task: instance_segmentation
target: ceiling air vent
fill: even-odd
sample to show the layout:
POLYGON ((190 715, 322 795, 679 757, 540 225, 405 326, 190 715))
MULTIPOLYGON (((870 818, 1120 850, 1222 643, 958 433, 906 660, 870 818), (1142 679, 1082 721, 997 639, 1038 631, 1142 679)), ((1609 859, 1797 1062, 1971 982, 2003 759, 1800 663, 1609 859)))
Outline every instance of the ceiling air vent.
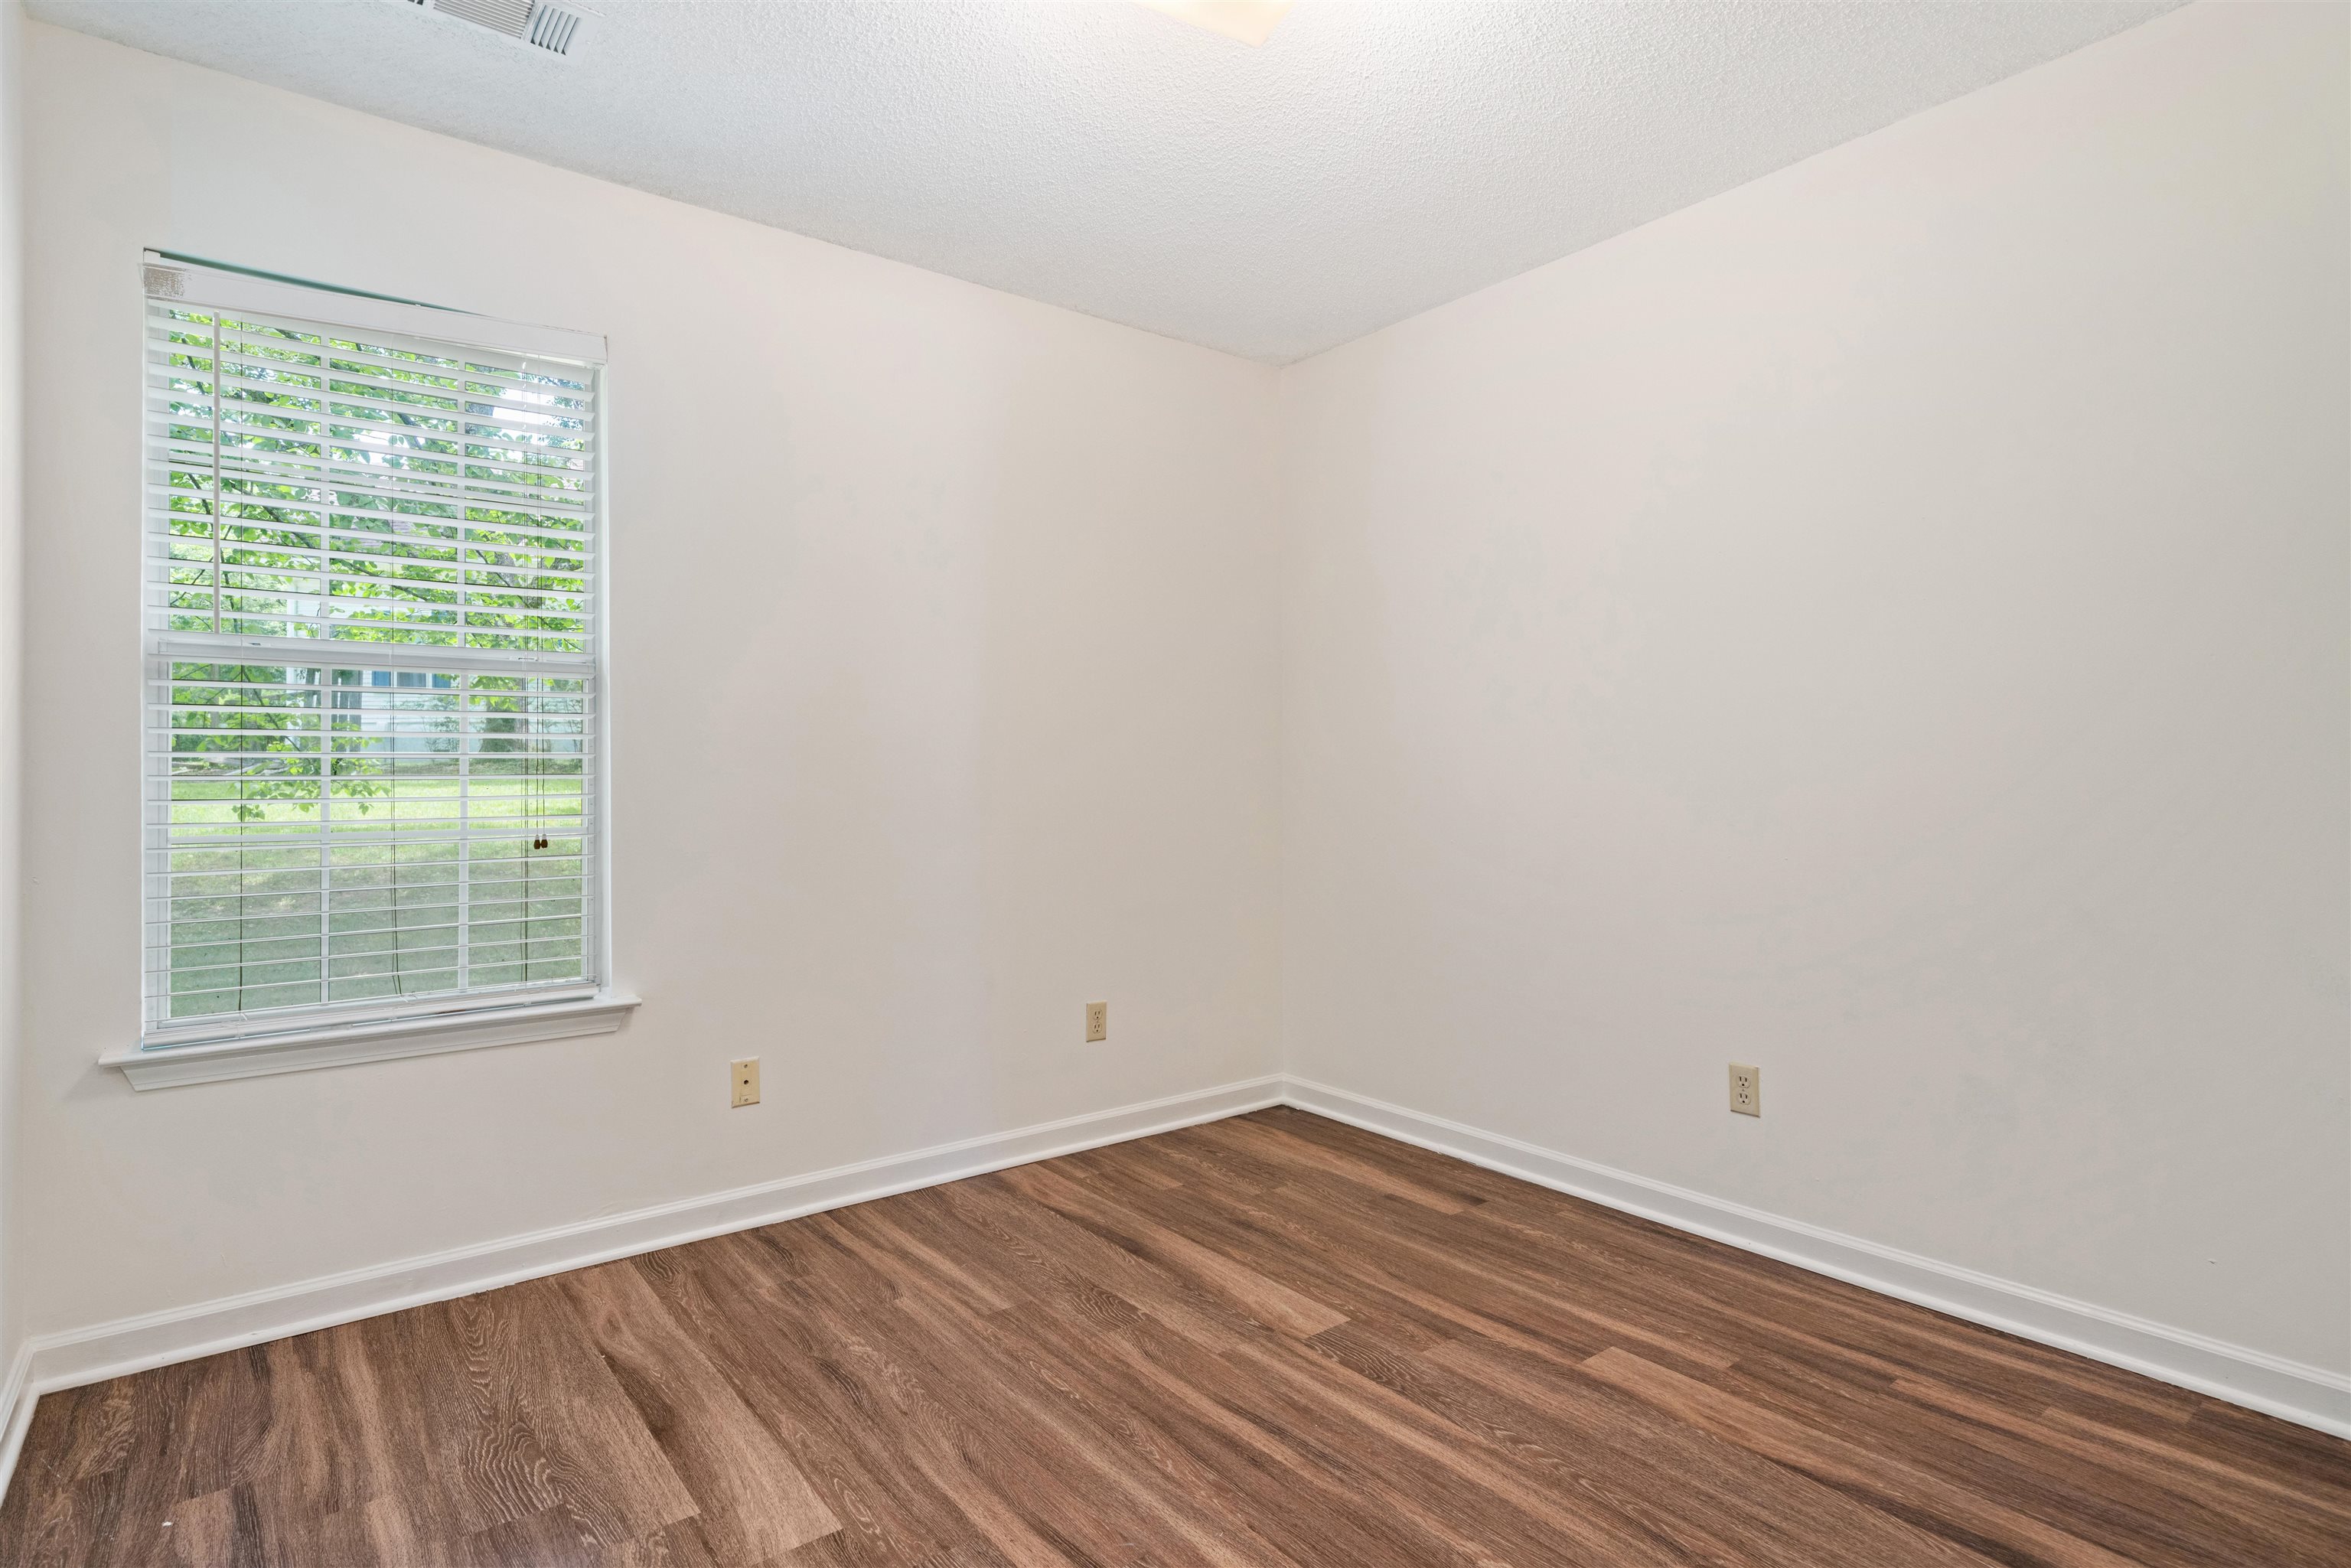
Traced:
POLYGON ((413 4, 489 31, 525 45, 559 55, 569 55, 577 45, 588 18, 583 11, 547 0, 409 0, 413 4))
POLYGON ((582 14, 559 5, 540 3, 533 5, 530 13, 527 42, 560 55, 568 55, 584 19, 582 14))

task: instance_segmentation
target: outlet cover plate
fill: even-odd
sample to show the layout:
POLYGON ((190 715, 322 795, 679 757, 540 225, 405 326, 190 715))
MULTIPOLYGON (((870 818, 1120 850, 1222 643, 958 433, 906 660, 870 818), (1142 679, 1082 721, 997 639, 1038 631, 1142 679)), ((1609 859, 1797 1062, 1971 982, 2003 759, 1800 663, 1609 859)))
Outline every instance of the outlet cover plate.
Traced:
POLYGON ((1729 1109, 1736 1113, 1760 1117, 1760 1069, 1751 1065, 1732 1063, 1729 1070, 1729 1109))

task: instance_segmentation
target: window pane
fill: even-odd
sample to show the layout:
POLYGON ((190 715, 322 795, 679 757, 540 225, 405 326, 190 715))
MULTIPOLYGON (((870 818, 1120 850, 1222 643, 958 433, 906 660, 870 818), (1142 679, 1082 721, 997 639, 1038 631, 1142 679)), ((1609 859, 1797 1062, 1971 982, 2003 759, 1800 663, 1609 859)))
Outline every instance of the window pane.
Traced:
POLYGON ((590 890, 585 834, 590 745, 583 680, 471 673, 175 662, 170 668, 168 826, 169 1017, 178 1019, 271 1007, 452 994, 487 986, 583 978, 590 890))
POLYGON ((150 1027, 302 1007, 384 1008, 516 987, 595 980, 595 382, 592 368, 153 299, 148 338, 150 720, 150 1027))

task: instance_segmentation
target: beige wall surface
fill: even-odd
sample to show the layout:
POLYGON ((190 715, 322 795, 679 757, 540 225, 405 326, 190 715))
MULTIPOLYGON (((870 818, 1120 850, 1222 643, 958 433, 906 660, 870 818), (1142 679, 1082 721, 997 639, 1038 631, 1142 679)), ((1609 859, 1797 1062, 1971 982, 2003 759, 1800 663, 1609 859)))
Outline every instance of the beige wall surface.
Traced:
POLYGON ((18 912, 20 907, 18 748, 20 693, 22 444, 23 62, 26 24, 19 0, 0 0, 0 1376, 14 1362, 23 1334, 13 1217, 20 1190, 16 1170, 19 1029, 18 912))
POLYGON ((1286 376, 1285 1033, 1291 1071, 1622 1170, 2325 1369, 2351 1369, 2351 1047, 2346 1047, 2351 671, 2345 7, 2192 6, 1291 369, 1286 376), (1727 1113, 1729 1062, 1762 1068, 1762 1118, 1727 1113))
POLYGON ((2351 1368, 2351 372, 2342 6, 2194 6, 1280 373, 44 26, 27 28, 25 603, 23 956, 6 1181, 6 1333, 51 1334, 1288 1070, 1641 1176, 2313 1366, 2351 1368), (140 1093, 94 1061, 139 1029, 139 251, 149 246, 610 337, 615 981, 646 1001, 623 1034, 140 1093), (726 1110, 725 1062, 759 1054, 767 1103, 726 1110), (1729 1061, 1762 1066, 1763 1118, 1725 1111, 1729 1061), (1081 1004, 1113 1001, 1110 1048, 1081 1043, 1081 1004))
POLYGON ((28 936, 17 1236, 26 1329, 48 1333, 1267 1074, 1277 1065, 1277 641, 1271 370, 45 26, 30 27, 29 559, 26 894, 41 915, 28 936), (610 338, 612 888, 617 983, 645 1000, 622 1034, 139 1093, 94 1061, 140 1030, 140 253, 146 246, 610 338), (762 1057, 764 1104, 727 1109, 727 1061, 762 1057), (1083 1044, 1082 1004, 1112 1001, 1113 1042, 1083 1044))

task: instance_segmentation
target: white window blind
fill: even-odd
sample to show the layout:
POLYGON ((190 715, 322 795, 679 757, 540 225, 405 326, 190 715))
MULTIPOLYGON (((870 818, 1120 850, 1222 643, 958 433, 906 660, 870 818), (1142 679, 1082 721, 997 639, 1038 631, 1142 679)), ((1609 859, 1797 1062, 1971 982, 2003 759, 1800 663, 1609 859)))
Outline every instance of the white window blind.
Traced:
POLYGON ((601 977, 599 854, 599 340, 198 268, 150 265, 145 345, 147 1046, 591 994, 601 977))

